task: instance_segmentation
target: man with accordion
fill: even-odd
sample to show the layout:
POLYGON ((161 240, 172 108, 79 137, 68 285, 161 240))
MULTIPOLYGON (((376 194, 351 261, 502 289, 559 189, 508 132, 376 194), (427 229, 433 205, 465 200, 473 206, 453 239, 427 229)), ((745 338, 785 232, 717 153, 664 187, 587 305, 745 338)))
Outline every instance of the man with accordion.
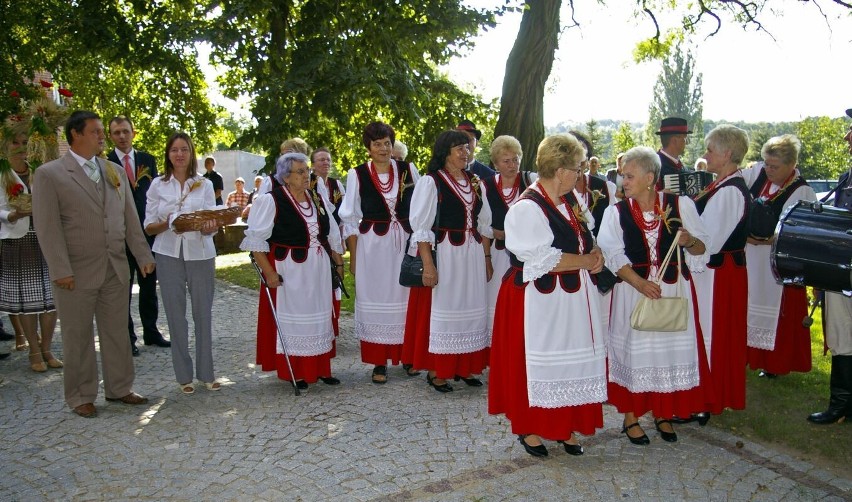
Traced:
POLYGON ((693 133, 689 128, 686 120, 678 117, 669 117, 662 119, 659 130, 655 134, 659 135, 662 147, 658 152, 661 162, 660 176, 657 183, 657 190, 666 190, 681 195, 694 197, 713 182, 713 176, 710 172, 693 171, 683 165, 680 159, 685 150, 687 142, 687 135, 693 133))

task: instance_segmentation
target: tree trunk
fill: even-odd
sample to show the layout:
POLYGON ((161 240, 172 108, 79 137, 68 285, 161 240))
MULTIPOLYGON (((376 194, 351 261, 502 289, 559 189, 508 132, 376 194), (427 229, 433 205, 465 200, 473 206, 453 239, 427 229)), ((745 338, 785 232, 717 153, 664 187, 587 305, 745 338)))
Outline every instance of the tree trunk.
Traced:
POLYGON ((544 138, 543 107, 544 89, 551 70, 558 42, 559 27, 560 23, 559 18, 561 0, 528 0, 514 45, 506 64, 498 121, 495 127, 494 136, 508 134, 520 140, 524 153, 521 169, 526 170, 533 170, 535 165, 535 155, 539 142, 544 138))

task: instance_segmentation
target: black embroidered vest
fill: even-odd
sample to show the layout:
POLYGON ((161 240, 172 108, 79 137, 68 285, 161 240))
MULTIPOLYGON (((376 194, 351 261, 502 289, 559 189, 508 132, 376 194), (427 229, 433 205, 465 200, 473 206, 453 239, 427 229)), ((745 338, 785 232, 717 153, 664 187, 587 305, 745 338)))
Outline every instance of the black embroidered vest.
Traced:
MULTIPOLYGON (((365 163, 360 165, 355 168, 359 183, 359 193, 361 201, 362 218, 359 229, 362 234, 367 233, 372 228, 377 235, 384 235, 389 231, 392 215, 387 206, 386 200, 375 185, 370 174, 369 164, 365 163)), ((399 187, 403 187, 403 197, 397 196, 396 203, 392 209, 397 219, 410 234, 411 229, 408 223, 408 207, 410 203, 410 195, 408 199, 408 205, 403 202, 404 196, 404 188, 406 184, 411 184, 411 176, 408 163, 402 162, 397 162, 399 181, 399 187)))
MULTIPOLYGON (((492 213, 492 228, 500 231, 504 230, 505 217, 509 208, 502 196, 502 186, 497 186, 496 175, 482 180, 482 183, 487 186, 486 195, 487 200, 492 213)), ((518 172, 518 179, 519 186, 518 193, 523 193, 530 184, 528 172, 518 172)), ((505 241, 501 239, 494 239, 493 247, 499 250, 505 249, 505 241)))
MULTIPOLYGON (((305 221, 284 191, 287 188, 279 187, 270 192, 276 205, 276 214, 271 236, 267 241, 277 261, 284 260, 289 252, 293 252, 293 260, 301 264, 307 258, 309 239, 308 229, 305 221)), ((320 197, 315 197, 313 191, 307 189, 306 194, 311 202, 314 211, 318 211, 318 220, 320 227, 318 239, 323 247, 328 247, 328 236, 330 228, 330 221, 327 210, 320 197), (319 200, 319 208, 314 201, 319 200)))
MULTIPOLYGON (((436 234, 436 241, 440 244, 448 234, 450 243, 456 246, 463 244, 469 230, 476 242, 481 242, 482 238, 476 227, 479 214, 483 206, 480 190, 476 189, 474 196, 472 215, 473 228, 467 228, 466 208, 464 203, 439 173, 429 173, 435 183, 438 194, 438 206, 440 227, 434 230, 436 234)), ((473 187, 470 176, 466 172, 462 172, 468 181, 468 186, 473 187)))
POLYGON ((695 204, 698 211, 699 215, 703 214, 707 204, 712 197, 722 188, 732 186, 738 189, 741 193, 744 199, 744 213, 740 220, 722 247, 719 253, 712 255, 708 263, 708 268, 719 268, 723 263, 725 253, 730 254, 736 265, 744 267, 746 263, 744 250, 748 236, 748 219, 751 197, 744 179, 738 176, 734 176, 716 187, 711 191, 699 197, 695 197, 695 204))
MULTIPOLYGON (((625 247, 625 253, 631 263, 631 267, 638 275, 647 280, 649 276, 650 266, 650 252, 645 241, 644 232, 634 220, 629 205, 630 199, 624 199, 615 205, 619 213, 619 219, 622 230, 625 247)), ((678 229, 682 226, 680 219, 678 198, 675 194, 663 193, 662 212, 670 207, 671 211, 668 217, 670 230, 666 228, 665 224, 661 221, 658 230, 656 253, 657 259, 661 262, 670 248, 678 229)), ((664 283, 674 284, 678 264, 676 255, 672 257, 663 276, 664 283)), ((684 277, 689 280, 690 276, 687 266, 683 266, 681 270, 684 277)))
POLYGON ((597 238, 602 222, 604 213, 610 202, 612 195, 610 192, 606 181, 594 176, 588 176, 588 189, 592 191, 598 191, 602 194, 592 208, 594 196, 590 194, 588 203, 592 215, 595 221, 595 225, 593 229, 593 233, 597 238))
MULTIPOLYGON (((778 195, 770 200, 764 203, 770 207, 775 218, 775 223, 779 220, 785 204, 792 194, 800 187, 807 184, 800 174, 796 179, 785 188, 778 189, 785 191, 778 195)), ((762 167, 757 177, 750 189, 750 193, 754 199, 758 199, 765 184, 768 179, 765 172, 765 168, 762 167)))

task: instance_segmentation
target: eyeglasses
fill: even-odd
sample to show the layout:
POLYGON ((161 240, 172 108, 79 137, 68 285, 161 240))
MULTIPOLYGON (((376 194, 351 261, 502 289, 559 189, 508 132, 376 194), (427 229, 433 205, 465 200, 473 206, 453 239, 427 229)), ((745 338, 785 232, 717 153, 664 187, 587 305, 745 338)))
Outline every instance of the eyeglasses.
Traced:
POLYGON ((295 169, 290 171, 290 174, 302 175, 306 175, 308 171, 306 170, 308 169, 295 169))

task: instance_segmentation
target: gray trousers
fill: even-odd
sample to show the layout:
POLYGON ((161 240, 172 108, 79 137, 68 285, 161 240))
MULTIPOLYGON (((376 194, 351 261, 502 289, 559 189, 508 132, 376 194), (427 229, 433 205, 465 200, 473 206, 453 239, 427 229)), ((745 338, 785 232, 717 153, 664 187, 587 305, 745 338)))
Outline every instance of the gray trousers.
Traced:
POLYGON ((212 351, 212 308, 214 293, 215 259, 191 261, 155 254, 161 294, 170 334, 172 358, 176 379, 179 384, 189 383, 193 381, 193 361, 189 351, 188 330, 188 322, 186 316, 186 293, 188 288, 190 295, 195 338, 196 376, 201 382, 211 382, 215 381, 212 351))

